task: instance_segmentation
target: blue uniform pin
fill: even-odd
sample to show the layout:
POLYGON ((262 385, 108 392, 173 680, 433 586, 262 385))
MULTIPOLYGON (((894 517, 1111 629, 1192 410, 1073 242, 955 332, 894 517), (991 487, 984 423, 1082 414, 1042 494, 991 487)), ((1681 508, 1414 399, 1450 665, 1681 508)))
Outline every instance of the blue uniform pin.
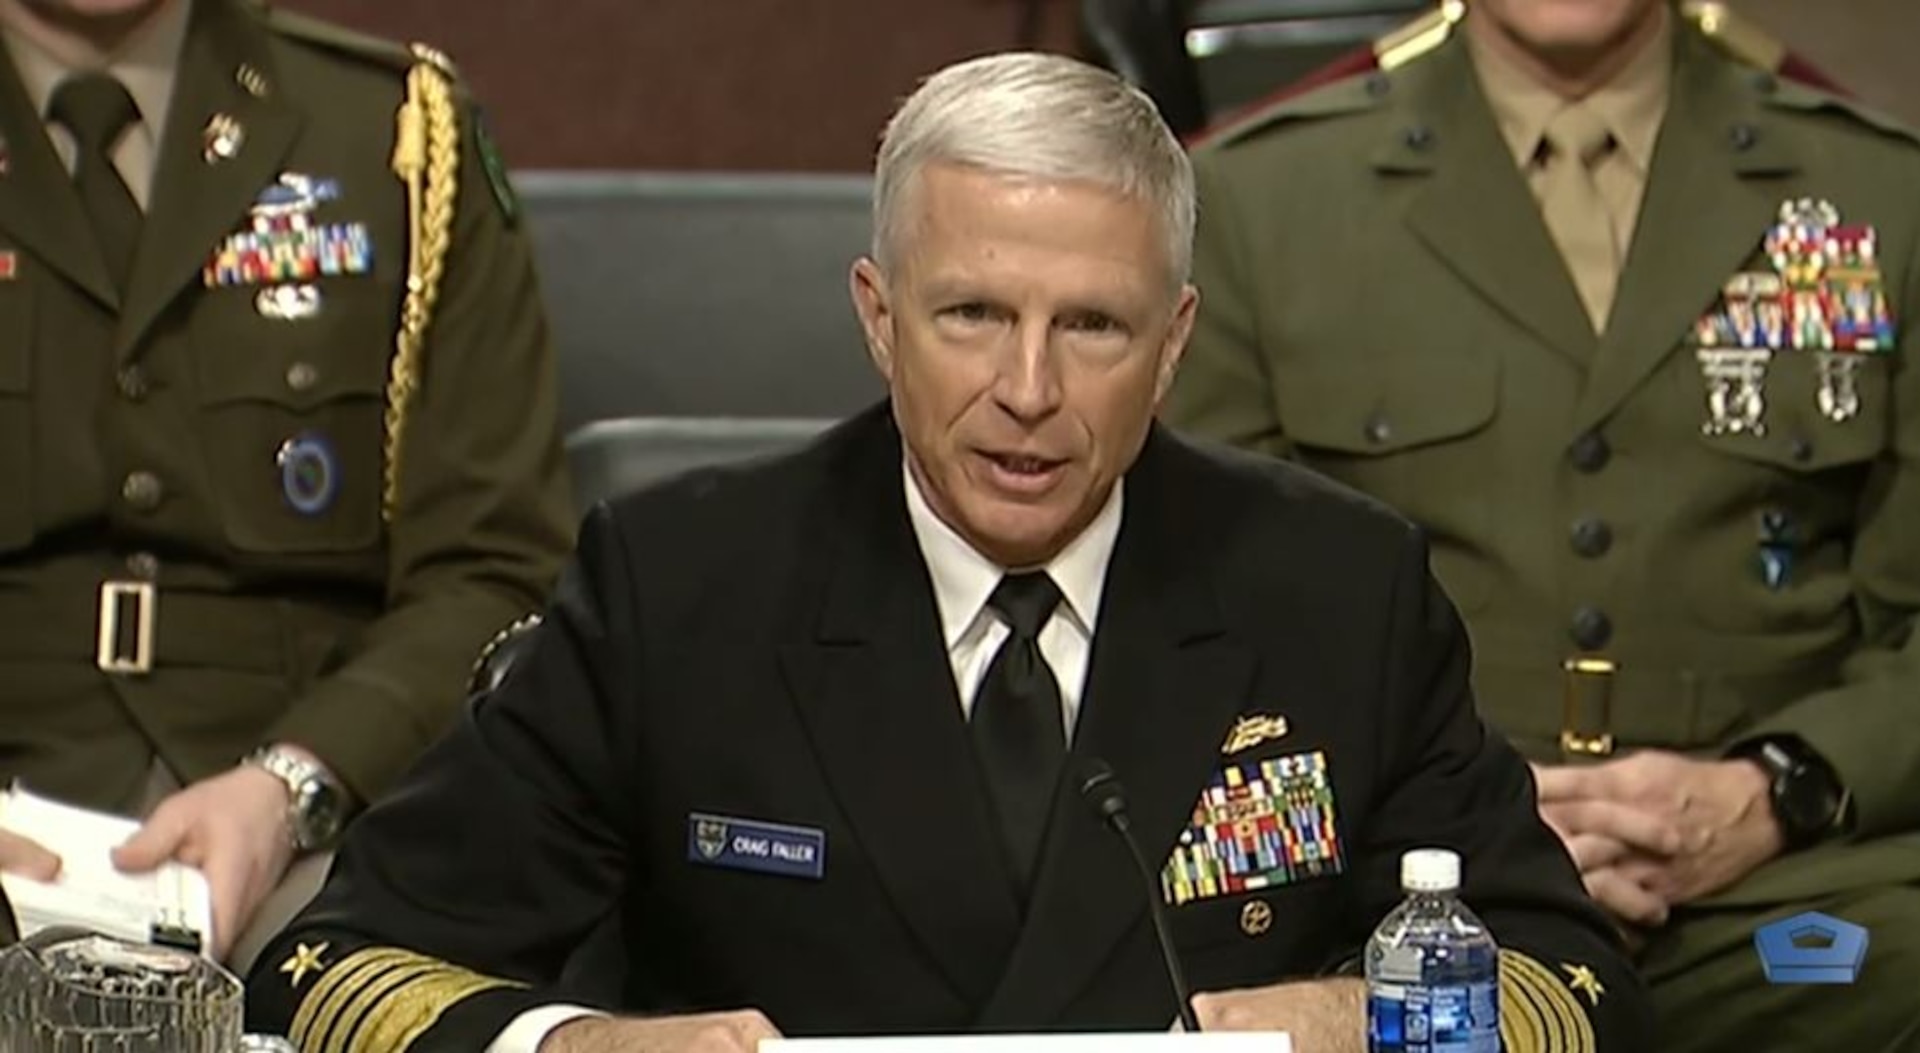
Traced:
POLYGON ((325 513, 332 505, 337 495, 339 482, 338 462, 330 443, 323 437, 314 433, 303 433, 284 441, 277 454, 276 461, 279 468, 283 496, 290 507, 303 516, 315 516, 325 513))
POLYGON ((1790 582, 1795 551, 1795 531, 1788 513, 1778 509, 1766 509, 1759 516, 1758 567, 1762 581, 1770 591, 1779 591, 1790 582))

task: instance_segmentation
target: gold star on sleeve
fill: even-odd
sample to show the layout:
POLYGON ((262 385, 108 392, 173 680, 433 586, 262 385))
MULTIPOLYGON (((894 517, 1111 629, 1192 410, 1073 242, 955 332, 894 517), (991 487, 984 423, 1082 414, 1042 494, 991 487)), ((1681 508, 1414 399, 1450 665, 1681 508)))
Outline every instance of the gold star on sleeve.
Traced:
POLYGON ((1561 967, 1568 976, 1568 985, 1573 991, 1586 995, 1592 1006, 1597 1007, 1606 990, 1590 966, 1563 963, 1561 967))
POLYGON ((322 956, 330 949, 330 943, 323 942, 314 947, 303 943, 298 944, 294 953, 279 966, 279 971, 290 976, 290 986, 297 989, 309 973, 318 974, 325 970, 326 966, 322 956))

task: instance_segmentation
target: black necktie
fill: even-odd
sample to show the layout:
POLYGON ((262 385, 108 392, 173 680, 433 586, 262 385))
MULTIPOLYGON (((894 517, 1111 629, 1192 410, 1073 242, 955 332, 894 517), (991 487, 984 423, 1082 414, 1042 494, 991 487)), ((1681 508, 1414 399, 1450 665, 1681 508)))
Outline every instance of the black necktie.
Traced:
POLYGON ((1053 670, 1039 649, 1038 635, 1060 602, 1061 593, 1047 573, 1010 574, 1002 579, 987 603, 1009 624, 1010 633, 992 661, 976 695, 971 721, 975 749, 996 808, 1002 835, 1017 884, 1024 894, 1035 869, 1064 753, 1065 741, 1060 690, 1053 670))
POLYGON ((124 289, 131 266, 142 220, 140 209, 112 161, 112 149, 126 129, 140 117, 136 105, 125 87, 115 78, 102 72, 72 76, 59 85, 51 98, 50 116, 69 130, 76 143, 75 186, 116 286, 124 289))

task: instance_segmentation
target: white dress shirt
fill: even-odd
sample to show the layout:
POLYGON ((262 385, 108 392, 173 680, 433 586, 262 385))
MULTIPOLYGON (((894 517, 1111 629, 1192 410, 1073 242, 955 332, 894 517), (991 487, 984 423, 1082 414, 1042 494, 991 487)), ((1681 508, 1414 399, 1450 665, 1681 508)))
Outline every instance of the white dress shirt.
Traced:
MULTIPOLYGON (((911 471, 903 466, 904 488, 910 522, 933 585, 945 644, 961 705, 969 717, 981 680, 1011 629, 986 603, 1004 575, 1010 572, 979 553, 933 511, 911 471)), ((1084 531, 1042 568, 1013 568, 1046 570, 1062 593, 1062 602, 1039 634, 1038 643, 1057 680, 1062 701, 1064 726, 1071 740, 1081 708, 1094 631, 1109 564, 1120 529, 1124 480, 1117 481, 1106 503, 1084 531)), ((570 1005, 542 1006, 519 1015, 487 1048, 486 1053, 535 1053, 546 1036, 562 1024, 598 1011, 570 1005)))
MULTIPOLYGON (((909 470, 905 486, 909 518, 932 581, 949 658, 963 710, 971 716, 973 700, 991 662, 1010 633, 1008 625, 985 604, 1008 571, 980 554, 935 514, 909 470)), ((1076 725, 1083 694, 1093 636, 1108 567, 1121 523, 1124 484, 1117 481, 1106 503, 1084 531, 1043 567, 1014 569, 1047 571, 1062 593, 1062 602, 1037 637, 1040 648, 1058 682, 1069 739, 1076 725)))

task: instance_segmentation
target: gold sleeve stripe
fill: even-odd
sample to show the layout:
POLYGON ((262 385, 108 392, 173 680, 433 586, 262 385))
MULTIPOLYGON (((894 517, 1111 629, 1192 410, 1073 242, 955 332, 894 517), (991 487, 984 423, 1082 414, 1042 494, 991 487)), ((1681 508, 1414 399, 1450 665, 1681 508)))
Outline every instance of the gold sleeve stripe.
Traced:
POLYGON ((1576 996, 1543 964, 1519 952, 1501 951, 1500 966, 1502 1037, 1507 1053, 1593 1053, 1598 1046, 1591 1022, 1576 996))
POLYGON ((454 1005, 481 992, 519 985, 467 970, 437 959, 397 948, 375 947, 359 950, 335 964, 300 1004, 290 1035, 303 1053, 399 1053, 427 1031, 454 1005))
POLYGON ((293 1020, 291 1035, 295 1043, 303 1048, 316 1047, 324 1034, 324 1029, 314 1030, 318 1020, 323 1014, 329 1019, 338 1012, 333 1006, 340 990, 354 988, 370 974, 383 970, 392 963, 394 953, 380 947, 356 952, 337 962, 323 974, 302 1000, 293 1020))
POLYGON ((435 1025, 447 1010, 470 997, 485 991, 514 986, 508 982, 476 974, 450 970, 407 986, 390 997, 376 1018, 370 1019, 359 1031, 348 1053, 385 1053, 410 1049, 413 1043, 435 1025))
POLYGON ((303 1004, 301 1013, 296 1016, 293 1037, 303 1047, 317 1053, 337 1044, 332 1037, 351 1001, 387 976, 415 962, 406 952, 384 948, 374 948, 360 952, 342 961, 335 969, 339 974, 334 984, 324 991, 317 987, 303 1004), (352 965, 351 971, 338 967, 352 965))
POLYGON ((338 1015, 327 1021, 317 1035, 319 1049, 324 1053, 347 1053, 350 1043, 359 1033, 376 1007, 397 990, 430 977, 435 972, 432 964, 411 962, 394 965, 361 987, 350 1000, 341 1006, 338 1015))
POLYGON ((1567 1048, 1568 1035, 1565 1020, 1555 1015, 1550 1007, 1541 1003, 1530 988, 1520 981, 1510 981, 1502 984, 1501 1013, 1503 1048, 1510 1051, 1555 1051, 1567 1048))

